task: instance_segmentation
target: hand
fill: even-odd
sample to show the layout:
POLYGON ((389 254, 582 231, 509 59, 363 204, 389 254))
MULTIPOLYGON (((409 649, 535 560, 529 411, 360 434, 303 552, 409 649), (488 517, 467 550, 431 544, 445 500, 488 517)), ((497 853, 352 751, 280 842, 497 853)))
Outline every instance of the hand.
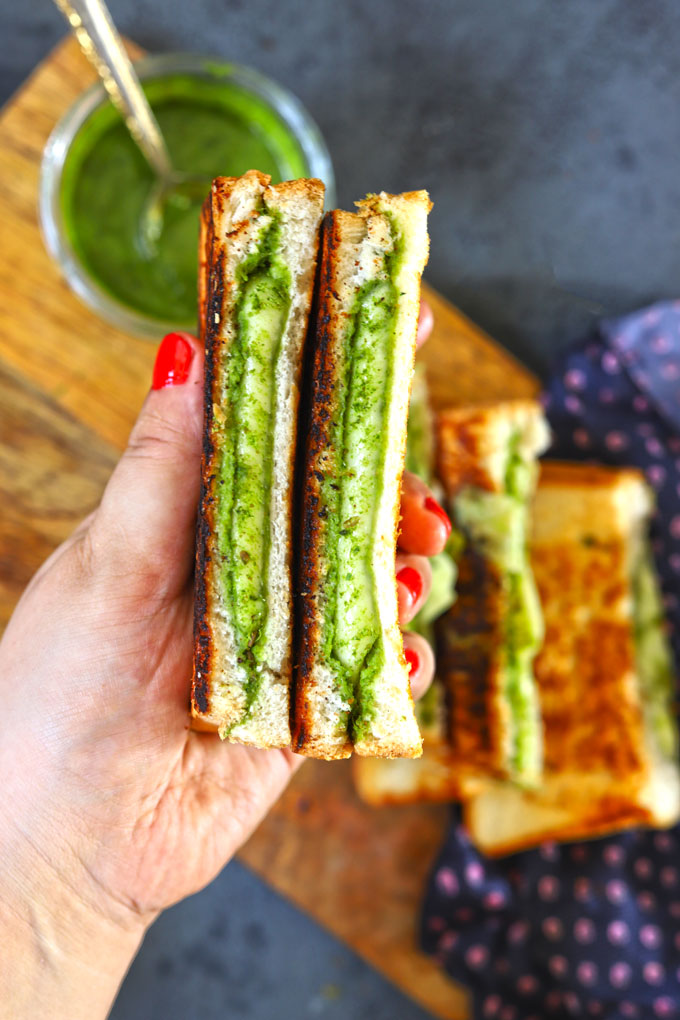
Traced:
MULTIPOLYGON (((427 558, 442 551, 451 530, 451 523, 425 484, 413 474, 405 473, 402 480, 401 524, 396 565, 400 623, 404 625, 412 620, 427 600, 431 585, 431 569, 427 558)), ((411 668, 411 685, 414 698, 418 699, 425 694, 434 676, 435 665, 433 652, 428 642, 417 633, 404 633, 403 640, 405 653, 411 668)), ((421 301, 417 338, 418 348, 427 341, 433 329, 433 314, 428 304, 421 301)))
MULTIPOLYGON (((247 838, 286 784, 299 759, 288 750, 265 751, 223 743, 213 735, 189 730, 188 693, 192 654, 192 582, 195 513, 198 500, 202 410, 203 357, 197 340, 175 333, 160 346, 152 389, 98 508, 50 558, 27 587, 0 645, 0 772, 3 782, 3 811, 0 820, 0 913, 0 999, 14 1018, 43 1016, 104 1017, 144 932, 160 910, 206 885, 247 838)), ((404 485, 400 573, 407 564, 422 578, 422 591, 410 605, 401 593, 403 621, 416 611, 429 586, 426 556, 442 547, 446 532, 440 513, 428 508, 429 492, 412 477, 404 485)), ((431 653, 423 640, 409 635, 406 645, 419 655, 413 678, 421 687, 431 679, 431 653)))

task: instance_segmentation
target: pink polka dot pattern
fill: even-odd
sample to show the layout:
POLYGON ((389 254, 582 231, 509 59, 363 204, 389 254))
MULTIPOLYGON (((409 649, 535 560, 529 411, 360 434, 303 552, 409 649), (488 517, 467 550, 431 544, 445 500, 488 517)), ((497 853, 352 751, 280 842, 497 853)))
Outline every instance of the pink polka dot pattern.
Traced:
POLYGON ((560 890, 560 884, 557 878, 552 875, 545 875, 538 881, 538 894, 541 899, 547 901, 553 901, 558 898, 560 890))
POLYGON ((628 447, 629 443, 629 440, 625 433, 618 431, 610 431, 605 437, 605 442, 608 449, 613 452, 618 452, 628 447))
POLYGON ((492 890, 483 898, 484 906, 489 910, 498 910, 502 908, 506 901, 504 893, 499 890, 492 890))
POLYGON ((465 867, 465 877, 468 883, 472 885, 477 885, 482 882, 484 875, 484 870, 482 866, 479 862, 472 862, 465 867))
POLYGON ((620 370, 620 365, 617 357, 612 351, 606 351, 602 356, 602 367, 605 372, 609 374, 617 374, 620 370))
POLYGON ((564 377, 565 386, 569 389, 581 391, 586 389, 587 385, 587 376, 582 370, 576 369, 572 369, 567 372, 564 377))
POLYGON ((618 989, 626 987, 630 983, 631 977, 631 970, 630 965, 622 961, 614 964, 610 967, 609 978, 610 982, 613 987, 618 989))
POLYGON ((614 844, 608 844, 603 851, 603 859, 608 865, 615 866, 621 863, 624 857, 623 849, 619 846, 614 844))
POLYGON ((512 924, 508 932, 509 941, 516 945, 525 941, 529 933, 529 926, 527 922, 523 921, 518 921, 512 924))
POLYGON ((521 995, 529 995, 535 992, 538 986, 538 980, 532 975, 528 974, 520 976, 517 982, 517 988, 521 995))
POLYGON ((677 1004, 668 996, 662 996, 655 999, 653 1003, 653 1008, 655 1016, 662 1018, 665 1018, 677 1016, 677 1004))
POLYGON ((641 910, 647 912, 655 909, 656 905, 656 900, 653 894, 645 890, 637 895, 637 903, 640 909, 641 910))
POLYGON ((662 852, 670 852, 673 848, 673 840, 668 833, 661 832, 655 834, 653 838, 653 843, 656 849, 662 852))
POLYGON ((586 901, 591 894, 591 888, 589 880, 584 877, 578 877, 574 883, 574 895, 577 900, 582 901, 586 901))
POLYGON ((582 944, 590 944, 596 939, 596 928, 592 920, 588 918, 579 918, 574 925, 574 937, 576 941, 582 944))
POLYGON ((640 942, 648 949, 655 949, 659 947, 662 941, 661 932, 658 926, 650 924, 646 924, 641 927, 639 933, 640 942))
POLYGON ((669 381, 677 380, 680 376, 680 365, 676 362, 668 362, 661 366, 661 373, 664 378, 669 381))
POLYGON ((477 969, 485 966, 488 961, 488 951, 486 947, 482 945, 473 945, 467 950, 466 957, 466 961, 470 967, 477 969))
POLYGON ((486 1017, 496 1017, 502 1004, 500 996, 494 994, 486 997, 483 1006, 483 1015, 486 1017))
POLYGON ((551 916, 544 919, 541 927, 544 935, 552 941, 558 941, 563 937, 564 931, 562 921, 556 917, 551 916))
POLYGON ((449 895, 453 895, 457 892, 459 887, 457 876, 451 868, 443 867, 437 872, 436 879, 438 887, 445 893, 449 895))
POLYGON ((605 894, 611 903, 619 904, 626 898, 627 892, 625 884, 619 880, 613 880, 608 882, 605 888, 605 894))
POLYGON ((670 352, 671 348, 671 341, 669 337, 664 335, 657 335, 651 339, 651 346, 653 351, 658 354, 666 354, 670 352))
POLYGON ((630 938, 630 932, 627 924, 621 920, 616 920, 611 922, 607 927, 607 939, 614 945, 621 945, 627 943, 630 938))
MULTIPOLYGON (((654 832, 630 830, 604 839, 563 845, 548 844, 505 860, 484 860, 456 820, 431 876, 421 931, 422 946, 456 979, 469 987, 473 1001, 472 1015, 500 1020, 542 1020, 595 1017, 611 1020, 680 1016, 680 830, 654 832)), ((660 573, 674 651, 680 663, 680 303, 665 302, 623 319, 602 322, 587 341, 567 351, 549 384, 543 400, 555 440, 550 455, 558 459, 586 459, 616 466, 638 466, 655 493, 659 510, 653 522, 650 542, 660 573)))
POLYGON ((548 965, 550 971, 554 977, 558 978, 564 976, 567 972, 569 968, 567 959, 561 955, 554 955, 549 958, 548 965))
POLYGON ((658 961, 650 961, 643 966, 643 977, 646 982, 651 985, 659 985, 664 981, 665 974, 663 966, 658 961))
POLYGON ((440 937, 438 944, 438 948, 440 951, 447 952, 457 945, 459 939, 458 934, 454 931, 445 931, 440 937))
POLYGON ((669 527, 670 532, 672 539, 680 539, 680 515, 676 515, 671 519, 669 527))
POLYGON ((636 875, 641 878, 647 878, 651 875, 653 870, 651 862, 648 858, 640 857, 635 861, 633 866, 636 875))
POLYGON ((577 966, 576 975, 578 980, 582 985, 589 986, 593 985, 596 981, 598 976, 597 967, 592 961, 583 961, 577 966))
POLYGON ((662 465, 653 464, 648 467, 646 471, 647 478, 652 485, 657 488, 663 485, 667 477, 666 470, 662 465))

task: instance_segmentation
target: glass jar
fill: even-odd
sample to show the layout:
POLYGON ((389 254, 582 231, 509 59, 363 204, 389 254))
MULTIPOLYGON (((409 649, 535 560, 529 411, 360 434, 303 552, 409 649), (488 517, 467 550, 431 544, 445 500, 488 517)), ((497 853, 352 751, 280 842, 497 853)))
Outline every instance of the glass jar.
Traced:
MULTIPOLYGON (((119 243, 113 247, 119 273, 129 267, 129 287, 118 289, 105 272, 104 248, 129 206, 130 194, 121 176, 121 194, 115 194, 116 180, 110 198, 98 193, 96 176, 87 185, 94 215, 83 221, 80 236, 76 224, 79 174, 86 160, 97 159, 97 143, 110 132, 124 130, 120 116, 110 102, 101 84, 95 84, 80 96, 51 133, 43 155, 40 183, 40 220, 45 243, 72 289, 99 315, 127 333, 154 339, 178 328, 196 329, 195 312, 190 321, 177 321, 177 315, 163 317, 162 298, 152 284, 145 288, 139 251, 130 243, 128 251, 119 243), (107 198, 101 222, 96 214, 98 200, 107 198), (147 297, 157 302, 154 309, 139 307, 147 297)), ((134 64, 151 104, 162 122, 163 103, 191 103, 228 119, 231 126, 240 122, 260 147, 264 146, 277 170, 271 178, 318 177, 326 183, 326 207, 335 205, 334 176, 330 157, 320 131, 300 102, 289 92, 255 70, 215 59, 186 54, 167 54, 142 58, 134 64)), ((185 291, 197 258, 195 239, 183 245, 185 291)), ((244 172, 249 166, 240 167, 237 150, 231 167, 210 168, 210 176, 244 172)), ((118 134, 118 151, 112 133, 106 142, 113 159, 129 140, 118 134)), ((204 145, 196 157, 204 162, 211 155, 204 145)), ((140 153, 137 157, 144 172, 150 174, 140 153)), ((178 165, 178 169, 197 172, 197 167, 178 165)), ((184 293, 185 307, 194 306, 184 293)), ((198 207, 194 232, 197 237, 198 207)), ((191 138, 189 121, 186 137, 191 138)), ((167 144, 173 156, 170 137, 167 144)))

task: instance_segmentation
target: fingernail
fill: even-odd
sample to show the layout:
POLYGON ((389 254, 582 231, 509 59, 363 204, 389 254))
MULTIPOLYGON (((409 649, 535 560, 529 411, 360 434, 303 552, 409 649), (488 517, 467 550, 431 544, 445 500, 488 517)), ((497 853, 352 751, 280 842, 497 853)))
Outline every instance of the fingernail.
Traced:
POLYGON ((409 666, 409 670, 412 675, 416 673, 419 667, 419 657, 416 651, 409 647, 404 648, 404 656, 408 666, 409 666))
POLYGON ((433 497, 429 496, 425 499, 424 505, 425 509, 439 519, 446 529, 447 536, 449 535, 452 529, 451 521, 446 513, 437 501, 433 497))
POLYGON ((157 353, 153 371, 152 384, 152 390, 159 390, 166 387, 185 384, 188 378, 194 351, 192 346, 186 338, 178 333, 169 333, 162 341, 157 353))
POLYGON ((423 589, 423 581, 419 572, 414 568, 407 565, 402 568, 396 575, 397 581, 404 585, 407 590, 410 602, 410 606, 413 606, 419 599, 423 589))

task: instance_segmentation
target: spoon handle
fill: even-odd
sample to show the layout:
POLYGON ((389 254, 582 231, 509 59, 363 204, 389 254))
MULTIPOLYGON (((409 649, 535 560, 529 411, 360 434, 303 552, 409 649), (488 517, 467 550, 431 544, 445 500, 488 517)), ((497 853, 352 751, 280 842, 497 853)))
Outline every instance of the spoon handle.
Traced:
POLYGON ((84 53, 95 67, 112 101, 125 120, 128 129, 157 177, 167 181, 173 174, 173 167, 159 126, 148 102, 104 0, 54 0, 56 5, 66 17, 84 53))

